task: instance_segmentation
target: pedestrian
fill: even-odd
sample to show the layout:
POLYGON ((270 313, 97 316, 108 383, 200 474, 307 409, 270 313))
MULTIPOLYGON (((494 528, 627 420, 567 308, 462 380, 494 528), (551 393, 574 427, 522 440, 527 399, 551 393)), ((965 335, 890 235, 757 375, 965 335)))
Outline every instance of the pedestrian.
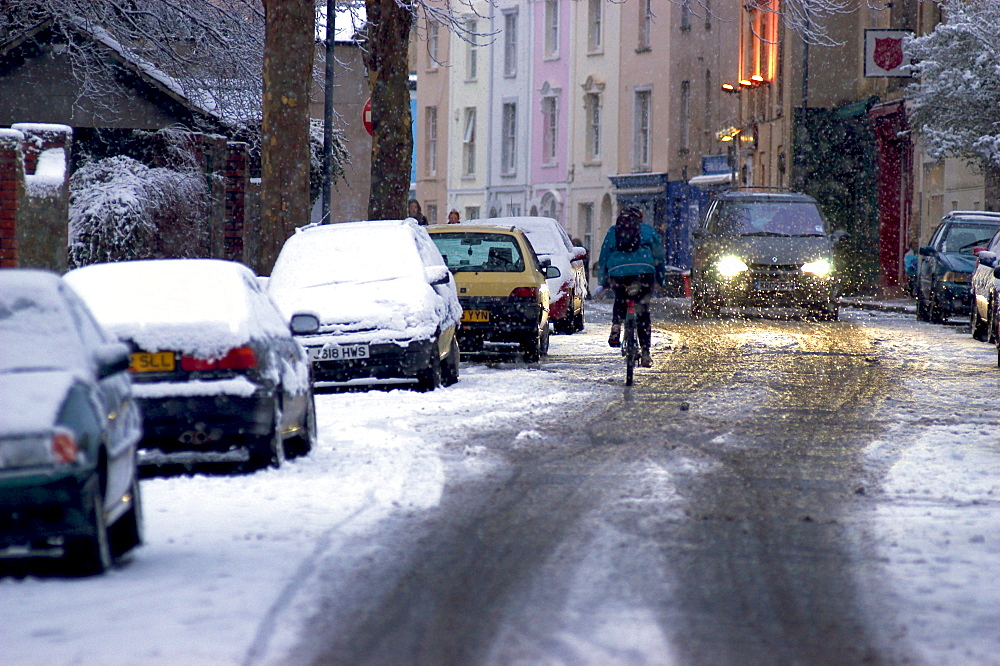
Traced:
POLYGON ((912 297, 916 297, 916 290, 919 256, 917 250, 916 244, 911 244, 904 256, 904 269, 906 280, 907 292, 912 297))
POLYGON ((420 203, 415 199, 410 199, 408 202, 408 217, 416 219, 419 225, 424 226, 428 226, 428 221, 425 215, 423 215, 420 203))
POLYGON ((631 298, 635 301, 638 318, 637 335, 640 347, 640 367, 651 367, 651 320, 649 308, 654 282, 663 286, 666 276, 664 248, 658 234, 652 226, 643 222, 643 215, 641 209, 630 207, 621 210, 614 226, 609 230, 603 242, 597 268, 598 278, 602 287, 614 289, 615 299, 612 314, 612 325, 608 342, 610 347, 619 347, 622 325, 626 312, 629 287, 636 284, 640 291, 631 298))
POLYGON ((448 214, 448 224, 457 224, 461 222, 460 215, 458 211, 453 209, 448 214))

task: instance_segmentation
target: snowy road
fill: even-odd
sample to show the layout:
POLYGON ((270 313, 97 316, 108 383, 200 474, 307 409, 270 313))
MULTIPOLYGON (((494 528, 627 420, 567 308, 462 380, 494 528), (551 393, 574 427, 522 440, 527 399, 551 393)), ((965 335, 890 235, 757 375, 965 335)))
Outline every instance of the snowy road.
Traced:
POLYGON ((480 662, 690 663, 774 654, 785 660, 832 655, 886 662, 992 663, 999 653, 1000 588, 1000 448, 995 437, 1000 383, 995 350, 953 326, 930 326, 901 315, 851 312, 838 324, 762 321, 687 322, 667 312, 656 340, 657 366, 628 394, 622 389, 620 360, 606 345, 606 305, 583 335, 553 337, 551 358, 539 367, 467 365, 460 384, 427 395, 401 391, 319 397, 320 445, 308 458, 251 476, 154 479, 143 481, 148 543, 126 565, 99 579, 0 579, 0 662, 23 664, 103 663, 290 663, 378 660, 380 656, 426 663, 464 657, 480 662), (753 535, 766 523, 791 541, 765 544, 753 535), (617 406, 619 420, 588 427, 607 405, 617 406), (837 625, 811 627, 795 620, 820 616, 837 625), (773 556, 767 567, 749 568, 764 552, 773 556), (741 547, 757 558, 740 563, 741 547), (797 489, 786 482, 795 475, 804 480, 797 489), (786 590, 768 585, 799 580, 786 590))

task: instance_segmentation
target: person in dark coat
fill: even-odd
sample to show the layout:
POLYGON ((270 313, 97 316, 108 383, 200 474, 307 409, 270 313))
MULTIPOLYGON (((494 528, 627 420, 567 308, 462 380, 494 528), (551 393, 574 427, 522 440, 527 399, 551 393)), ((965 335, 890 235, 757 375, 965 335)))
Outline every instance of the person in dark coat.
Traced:
POLYGON ((425 215, 423 215, 420 203, 415 199, 410 199, 408 202, 408 217, 416 219, 419 225, 424 226, 428 226, 428 221, 425 215))

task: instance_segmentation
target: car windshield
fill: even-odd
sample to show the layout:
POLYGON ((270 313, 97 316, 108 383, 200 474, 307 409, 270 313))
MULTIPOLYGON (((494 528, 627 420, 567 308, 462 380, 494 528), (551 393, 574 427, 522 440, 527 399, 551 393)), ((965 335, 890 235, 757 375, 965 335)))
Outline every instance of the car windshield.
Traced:
POLYGON ((972 253, 974 247, 986 247, 998 227, 994 225, 952 224, 946 232, 941 242, 940 252, 972 253))
POLYGON ((69 307, 56 291, 30 283, 4 282, 0 287, 0 347, 3 351, 0 355, 0 371, 74 367, 81 364, 82 344, 69 307))
POLYGON ((734 201, 730 202, 720 202, 716 211, 713 232, 724 235, 800 236, 817 236, 826 234, 826 226, 817 206, 810 202, 777 202, 773 203, 757 202, 734 201))
POLYGON ((431 234, 433 239, 452 272, 523 272, 525 267, 523 256, 514 237, 506 234, 448 232, 431 234))
POLYGON ((295 235, 287 241, 272 272, 269 289, 295 289, 338 284, 386 281, 406 277, 423 277, 423 265, 411 232, 407 227, 344 224, 328 226, 295 235))

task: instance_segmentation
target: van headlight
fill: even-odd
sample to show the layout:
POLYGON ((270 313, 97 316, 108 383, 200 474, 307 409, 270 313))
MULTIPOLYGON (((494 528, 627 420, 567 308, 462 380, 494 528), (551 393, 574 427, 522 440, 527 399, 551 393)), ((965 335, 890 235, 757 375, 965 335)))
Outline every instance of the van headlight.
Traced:
POLYGON ((801 270, 805 273, 813 274, 818 277, 828 277, 833 271, 833 265, 828 259, 819 259, 814 261, 808 262, 802 265, 801 270))
POLYGON ((728 279, 734 277, 747 270, 748 266, 743 260, 738 257, 730 255, 721 258, 715 264, 715 268, 721 276, 728 279))

